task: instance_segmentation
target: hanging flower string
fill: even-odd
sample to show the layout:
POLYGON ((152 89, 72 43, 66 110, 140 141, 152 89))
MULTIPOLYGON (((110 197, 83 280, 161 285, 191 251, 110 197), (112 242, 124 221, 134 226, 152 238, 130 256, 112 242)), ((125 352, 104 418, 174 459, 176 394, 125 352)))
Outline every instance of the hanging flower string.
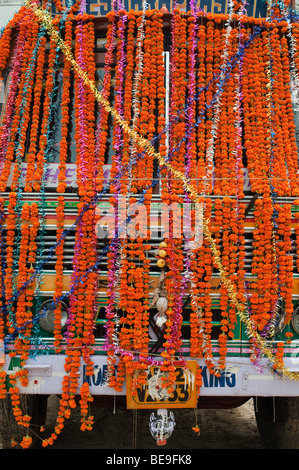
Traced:
MULTIPOLYGON (((95 88, 93 83, 88 78, 81 70, 73 59, 70 52, 52 27, 45 14, 45 13, 35 8, 35 13, 42 18, 43 22, 51 32, 71 63, 74 68, 84 79, 85 83, 89 85, 94 92, 96 97, 121 125, 125 131, 131 134, 132 138, 136 139, 138 143, 154 156, 160 163, 168 168, 179 178, 184 182, 184 187, 189 190, 192 197, 197 200, 197 194, 189 186, 183 174, 177 170, 172 169, 171 165, 156 152, 147 141, 131 130, 128 126, 119 116, 95 88)), ((244 306, 237 301, 235 292, 229 281, 226 277, 225 272, 223 271, 219 255, 213 239, 211 235, 207 221, 204 221, 204 231, 207 238, 210 242, 214 256, 214 262, 219 268, 221 277, 228 287, 228 290, 233 302, 234 303, 241 318, 248 327, 250 334, 257 338, 258 342, 261 342, 263 352, 268 358, 272 358, 272 352, 268 350, 263 341, 256 332, 250 330, 251 324, 244 311, 244 306)), ((296 373, 289 372, 285 369, 285 374, 290 377, 296 377, 296 373)))

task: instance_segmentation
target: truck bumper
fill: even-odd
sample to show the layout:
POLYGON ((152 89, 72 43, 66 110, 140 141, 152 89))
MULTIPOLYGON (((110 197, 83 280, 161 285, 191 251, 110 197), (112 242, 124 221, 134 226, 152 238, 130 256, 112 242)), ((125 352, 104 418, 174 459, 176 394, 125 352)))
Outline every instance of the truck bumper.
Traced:
MULTIPOLYGON (((265 360, 260 361, 260 371, 255 368, 248 358, 228 358, 225 371, 218 378, 210 374, 203 361, 197 360, 202 368, 203 385, 200 392, 201 396, 241 397, 262 396, 299 396, 299 381, 275 374, 268 368, 265 360)), ((27 387, 20 386, 20 392, 34 394, 61 394, 61 386, 64 374, 64 356, 46 355, 27 360, 26 368, 28 369, 29 383, 27 387)), ((94 375, 87 377, 85 373, 85 365, 81 363, 79 386, 85 381, 89 382, 91 395, 126 395, 126 386, 124 385, 122 392, 117 392, 105 384, 105 379, 107 368, 106 355, 96 355, 92 357, 94 364, 94 375)), ((17 358, 12 359, 7 355, 3 368, 9 375, 17 370, 17 358)), ((295 357, 285 358, 285 367, 290 371, 299 371, 299 358, 295 357)))

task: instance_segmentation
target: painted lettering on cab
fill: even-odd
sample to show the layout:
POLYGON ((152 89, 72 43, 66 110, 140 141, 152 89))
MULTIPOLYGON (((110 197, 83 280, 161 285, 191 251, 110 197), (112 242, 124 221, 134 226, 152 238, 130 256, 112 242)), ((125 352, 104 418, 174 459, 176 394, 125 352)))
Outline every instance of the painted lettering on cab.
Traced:
POLYGON ((224 387, 228 387, 232 388, 236 386, 236 374, 225 371, 222 372, 220 377, 217 377, 212 374, 209 373, 207 366, 202 367, 202 373, 203 383, 204 387, 209 388, 224 387))
POLYGON ((90 385, 98 386, 102 386, 105 384, 105 380, 107 368, 107 365, 102 365, 104 366, 99 365, 95 365, 94 368, 94 372, 92 376, 87 376, 86 373, 86 367, 84 364, 83 369, 83 382, 87 382, 90 385))

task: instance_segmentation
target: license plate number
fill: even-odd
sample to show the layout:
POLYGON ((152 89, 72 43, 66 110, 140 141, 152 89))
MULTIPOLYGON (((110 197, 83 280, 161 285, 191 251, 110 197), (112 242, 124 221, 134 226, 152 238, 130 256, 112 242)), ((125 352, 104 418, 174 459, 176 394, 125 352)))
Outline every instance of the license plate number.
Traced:
POLYGON ((147 384, 137 389, 137 394, 132 394, 132 376, 127 374, 127 408, 131 409, 140 408, 148 409, 151 408, 194 408, 197 400, 195 382, 195 376, 197 365, 196 361, 187 361, 187 363, 182 366, 180 365, 176 366, 176 379, 173 392, 169 395, 166 389, 161 386, 161 378, 163 373, 155 366, 150 367, 147 384))

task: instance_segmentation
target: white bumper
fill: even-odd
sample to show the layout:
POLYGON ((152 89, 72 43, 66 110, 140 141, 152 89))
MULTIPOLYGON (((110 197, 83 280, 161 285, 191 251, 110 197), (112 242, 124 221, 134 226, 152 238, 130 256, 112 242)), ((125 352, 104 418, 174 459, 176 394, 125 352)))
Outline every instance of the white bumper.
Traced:
MULTIPOLYGON (((203 383, 200 394, 202 396, 289 396, 299 396, 299 382, 295 380, 291 380, 287 378, 281 378, 268 369, 265 361, 259 362, 263 367, 263 371, 259 372, 252 364, 248 358, 228 358, 226 369, 220 378, 210 375, 204 363, 199 360, 199 363, 203 369, 203 383)), ((29 385, 25 388, 19 387, 24 393, 43 394, 60 394, 62 381, 65 374, 64 369, 64 356, 46 355, 48 356, 37 356, 36 359, 31 359, 27 361, 27 368, 29 372, 29 385)), ((90 384, 90 390, 93 395, 126 395, 126 388, 120 393, 105 385, 105 375, 107 367, 106 356, 98 355, 93 356, 94 366, 94 374, 90 377, 85 377, 85 368, 84 364, 81 365, 80 384, 87 380, 90 384)), ((290 370, 295 371, 299 371, 299 358, 291 358, 285 358, 285 366, 290 370)), ((4 368, 9 374, 14 371, 9 357, 7 356, 4 368)))

